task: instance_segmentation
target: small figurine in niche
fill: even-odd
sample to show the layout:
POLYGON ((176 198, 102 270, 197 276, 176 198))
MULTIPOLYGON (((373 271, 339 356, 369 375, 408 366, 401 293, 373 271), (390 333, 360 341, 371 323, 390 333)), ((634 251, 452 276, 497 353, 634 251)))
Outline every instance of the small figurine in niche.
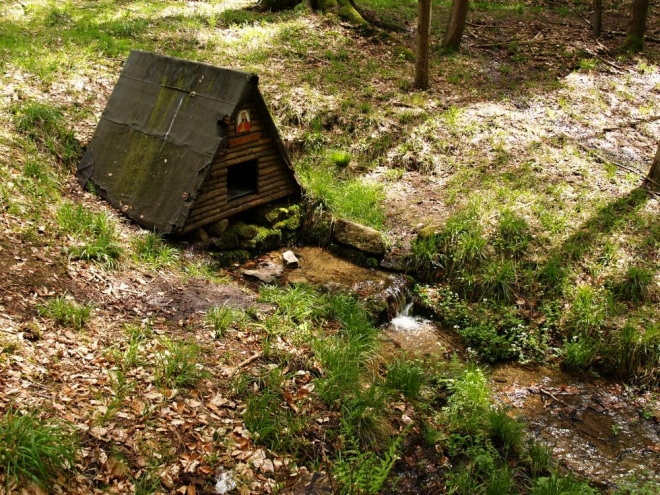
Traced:
POLYGON ((248 110, 242 110, 239 114, 238 122, 237 127, 237 133, 242 133, 249 132, 251 128, 250 116, 248 110))

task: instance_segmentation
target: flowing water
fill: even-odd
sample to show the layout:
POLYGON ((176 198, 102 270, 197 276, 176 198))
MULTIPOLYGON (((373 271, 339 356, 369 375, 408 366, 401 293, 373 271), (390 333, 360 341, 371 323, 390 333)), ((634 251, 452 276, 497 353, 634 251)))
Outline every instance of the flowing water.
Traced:
MULTIPOLYGON (((571 375, 554 369, 506 364, 491 369, 491 386, 497 404, 510 408, 510 413, 523 420, 534 438, 549 445, 560 462, 577 473, 604 487, 614 485, 631 476, 657 482, 660 495, 660 407, 658 399, 650 394, 637 395, 620 383, 586 376, 571 375)), ((366 298, 380 298, 388 303, 390 320, 383 328, 383 336, 393 351, 408 353, 412 358, 422 356, 447 359, 454 354, 462 355, 464 350, 460 337, 450 330, 439 327, 433 321, 411 314, 414 307, 403 276, 358 267, 319 248, 302 248, 297 253, 301 262, 301 268, 289 271, 285 278, 290 282, 307 282, 318 285, 347 288, 366 298)))

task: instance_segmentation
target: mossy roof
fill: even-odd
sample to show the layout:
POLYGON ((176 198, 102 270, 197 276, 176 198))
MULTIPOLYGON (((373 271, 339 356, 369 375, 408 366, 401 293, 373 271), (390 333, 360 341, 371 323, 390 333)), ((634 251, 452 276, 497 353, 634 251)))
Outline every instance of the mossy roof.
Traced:
MULTIPOLYGON (((97 192, 141 225, 165 234, 176 233, 183 228, 212 161, 220 147, 227 143, 227 119, 234 120, 241 106, 251 97, 256 97, 265 108, 257 87, 259 78, 254 74, 137 50, 130 53, 76 174, 82 186, 91 182, 97 192)), ((265 111, 266 117, 288 165, 290 164, 271 118, 265 111)))

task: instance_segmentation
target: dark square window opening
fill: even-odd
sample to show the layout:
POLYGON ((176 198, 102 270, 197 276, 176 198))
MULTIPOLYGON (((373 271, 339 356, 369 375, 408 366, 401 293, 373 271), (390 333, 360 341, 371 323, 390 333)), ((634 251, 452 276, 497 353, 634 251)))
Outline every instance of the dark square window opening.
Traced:
POLYGON ((234 199, 257 192, 258 186, 258 161, 256 159, 231 166, 227 168, 227 196, 228 200, 234 199))

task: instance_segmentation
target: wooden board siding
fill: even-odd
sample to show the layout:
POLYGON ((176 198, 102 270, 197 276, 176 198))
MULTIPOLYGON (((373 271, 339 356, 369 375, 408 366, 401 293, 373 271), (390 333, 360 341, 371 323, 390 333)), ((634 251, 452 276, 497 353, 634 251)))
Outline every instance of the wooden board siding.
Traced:
POLYGON ((267 123, 253 101, 240 108, 249 110, 251 127, 249 132, 236 134, 236 123, 232 122, 228 130, 228 146, 224 148, 212 162, 204 184, 200 190, 182 233, 189 232, 208 224, 246 210, 299 192, 299 186, 283 157, 275 139, 270 133, 267 123), (228 200, 227 181, 227 169, 253 160, 257 160, 256 192, 228 200))

